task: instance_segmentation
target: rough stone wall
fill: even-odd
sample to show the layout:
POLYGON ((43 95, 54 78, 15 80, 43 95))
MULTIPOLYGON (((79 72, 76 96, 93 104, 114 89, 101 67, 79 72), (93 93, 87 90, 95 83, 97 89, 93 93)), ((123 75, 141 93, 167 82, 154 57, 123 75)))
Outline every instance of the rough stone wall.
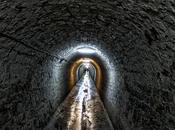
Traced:
POLYGON ((113 54, 113 58, 120 67, 123 80, 119 105, 121 113, 121 115, 114 114, 112 118, 114 124, 118 127, 115 119, 121 116, 121 125, 123 129, 144 130, 175 130, 175 0, 169 0, 105 0, 31 0, 0 0, 0 129, 10 130, 11 129, 42 129, 46 125, 54 111, 59 104, 60 97, 56 93, 54 87, 49 94, 44 93, 46 88, 41 85, 45 84, 51 87, 51 83, 47 81, 52 76, 48 68, 44 69, 43 64, 47 64, 47 59, 52 58, 45 53, 37 51, 42 50, 51 51, 63 45, 67 40, 74 39, 86 41, 96 39, 103 42, 108 50, 113 54), (47 95, 52 95, 53 100, 49 99, 47 95))

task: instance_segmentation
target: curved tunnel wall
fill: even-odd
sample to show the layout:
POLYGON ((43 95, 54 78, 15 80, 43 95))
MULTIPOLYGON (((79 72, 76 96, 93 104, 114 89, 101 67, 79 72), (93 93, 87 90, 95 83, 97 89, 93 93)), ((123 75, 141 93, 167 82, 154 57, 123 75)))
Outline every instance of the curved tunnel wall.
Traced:
POLYGON ((43 0, 27 1, 23 0, 5 1, 0 1, 0 47, 0 95, 0 128, 5 129, 42 129, 47 123, 57 107, 65 97, 68 91, 66 87, 58 87, 60 80, 63 81, 64 73, 59 78, 58 74, 61 69, 62 60, 57 60, 51 56, 38 50, 44 50, 51 53, 58 54, 55 50, 59 51, 64 50, 68 47, 77 45, 81 42, 88 42, 103 48, 105 52, 109 54, 110 59, 114 64, 117 74, 117 83, 119 87, 119 94, 116 92, 111 101, 114 101, 109 106, 116 109, 107 108, 116 129, 141 129, 170 130, 175 128, 174 124, 175 102, 174 97, 175 89, 175 64, 174 60, 175 55, 174 28, 175 21, 174 14, 175 1, 169 0, 165 1, 161 0, 157 1, 149 0, 132 0, 102 1, 98 0, 94 1, 81 1, 77 0, 73 1, 69 0, 65 1, 51 1, 43 0))

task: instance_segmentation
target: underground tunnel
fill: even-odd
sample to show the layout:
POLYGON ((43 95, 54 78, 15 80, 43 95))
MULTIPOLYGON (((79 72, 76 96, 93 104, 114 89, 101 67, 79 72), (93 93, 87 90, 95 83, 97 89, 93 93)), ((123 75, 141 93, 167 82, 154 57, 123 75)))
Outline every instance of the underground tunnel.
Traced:
POLYGON ((175 130, 175 0, 170 0, 84 0, 34 0, 30 1, 24 0, 0 0, 0 129, 5 130, 175 130))

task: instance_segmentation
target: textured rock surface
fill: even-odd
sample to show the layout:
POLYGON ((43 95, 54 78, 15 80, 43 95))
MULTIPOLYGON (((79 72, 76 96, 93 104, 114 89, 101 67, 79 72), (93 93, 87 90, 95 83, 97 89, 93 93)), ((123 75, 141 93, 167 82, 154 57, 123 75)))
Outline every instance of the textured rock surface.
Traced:
MULTIPOLYGON (((122 88, 119 103, 116 107, 120 109, 120 114, 112 110, 108 112, 116 128, 124 129, 143 130, 175 130, 175 4, 174 0, 109 0, 107 1, 101 0, 35 0, 31 1, 27 0, 0 0, 0 34, 0 71, 0 129, 26 129, 43 129, 58 106, 64 97, 64 95, 59 95, 57 90, 49 79, 53 76, 50 71, 51 65, 47 62, 53 58, 44 53, 37 51, 39 49, 45 50, 50 52, 63 45, 68 41, 72 39, 79 41, 97 41, 102 47, 104 43, 107 50, 111 52, 114 60, 120 67, 121 75, 123 82, 121 82, 122 88), (33 47, 38 49, 31 49, 31 45, 33 47), (46 91, 49 87, 51 91, 46 91), (121 122, 119 127, 117 122, 121 122), (13 39, 16 38, 23 42, 13 39)), ((57 82, 58 78, 53 81, 57 82)))

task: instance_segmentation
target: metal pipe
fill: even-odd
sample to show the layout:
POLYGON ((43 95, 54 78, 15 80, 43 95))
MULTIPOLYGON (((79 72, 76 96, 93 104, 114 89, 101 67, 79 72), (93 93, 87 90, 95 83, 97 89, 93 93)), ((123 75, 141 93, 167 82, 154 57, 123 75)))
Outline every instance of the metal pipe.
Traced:
POLYGON ((82 77, 77 83, 66 98, 63 103, 59 106, 50 122, 46 127, 45 130, 113 130, 113 127, 106 111, 97 91, 96 87, 93 80, 92 79, 88 70, 86 70, 82 77))

